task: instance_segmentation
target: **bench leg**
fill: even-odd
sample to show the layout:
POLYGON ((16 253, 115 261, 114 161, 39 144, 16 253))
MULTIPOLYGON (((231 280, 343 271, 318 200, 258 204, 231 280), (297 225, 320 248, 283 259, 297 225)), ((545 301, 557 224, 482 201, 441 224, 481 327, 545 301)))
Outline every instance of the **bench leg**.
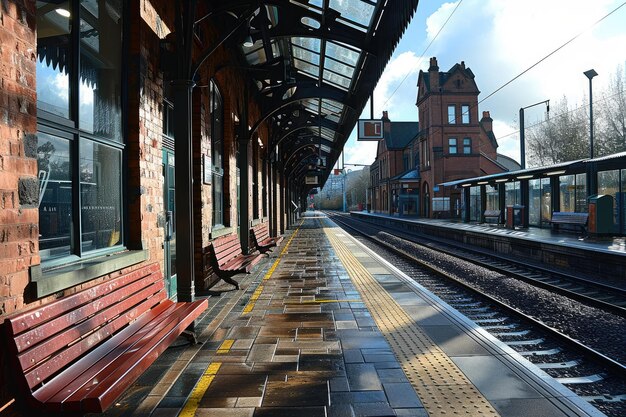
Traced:
POLYGON ((188 340, 192 346, 198 344, 197 337, 195 331, 187 329, 182 332, 180 336, 181 336, 188 340))
POLYGON ((236 289, 239 289, 239 284, 235 280, 230 277, 226 276, 225 276, 221 279, 228 283, 234 286, 235 286, 236 289))

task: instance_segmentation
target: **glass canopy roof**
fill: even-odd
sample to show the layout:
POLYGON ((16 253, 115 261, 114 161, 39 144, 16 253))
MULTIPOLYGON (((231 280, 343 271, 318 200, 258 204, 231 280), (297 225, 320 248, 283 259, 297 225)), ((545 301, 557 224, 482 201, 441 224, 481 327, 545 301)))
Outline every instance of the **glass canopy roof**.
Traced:
MULTIPOLYGON (((269 2, 259 1, 233 0, 223 4, 255 11, 243 28, 238 40, 245 61, 263 99, 262 118, 277 129, 269 149, 280 144, 280 152, 287 154, 299 151, 297 141, 305 136, 320 137, 320 142, 316 145, 320 158, 329 157, 329 165, 334 164, 383 70, 417 6, 418 0, 275 0, 269 2)), ((312 155, 301 155, 303 160, 312 155)), ((239 9, 238 17, 244 13, 239 9)))

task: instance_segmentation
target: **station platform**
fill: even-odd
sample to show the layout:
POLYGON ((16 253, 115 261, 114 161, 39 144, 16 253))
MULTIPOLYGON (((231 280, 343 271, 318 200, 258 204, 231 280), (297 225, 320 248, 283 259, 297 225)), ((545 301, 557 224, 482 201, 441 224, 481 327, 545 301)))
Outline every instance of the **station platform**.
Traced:
POLYGON ((210 298, 210 308, 197 324, 199 344, 174 346, 167 350, 106 416, 212 416, 221 417, 290 416, 304 417, 383 416, 482 416, 527 417, 602 416, 597 410, 389 264, 350 236, 319 212, 308 212, 297 227, 288 232, 282 246, 253 273, 239 280, 241 289, 210 298))
POLYGON ((447 219, 438 219, 403 217, 354 210, 350 215, 376 224, 395 227, 399 226, 406 230, 463 243, 517 259, 525 259, 531 262, 542 263, 583 275, 605 277, 614 281, 615 285, 622 286, 626 276, 626 236, 598 235, 594 236, 578 231, 554 231, 550 229, 533 227, 510 229, 492 224, 465 223, 447 219))

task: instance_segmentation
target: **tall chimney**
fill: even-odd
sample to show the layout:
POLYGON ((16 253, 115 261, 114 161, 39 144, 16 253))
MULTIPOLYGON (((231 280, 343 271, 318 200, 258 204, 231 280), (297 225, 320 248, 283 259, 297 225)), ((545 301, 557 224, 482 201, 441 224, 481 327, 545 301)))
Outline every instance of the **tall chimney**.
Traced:
POLYGON ((429 82, 431 91, 436 91, 439 87, 439 69, 436 57, 431 57, 430 59, 429 76, 429 82))
POLYGON ((490 116, 490 112, 488 111, 483 111, 483 116, 480 122, 486 132, 491 132, 492 130, 492 126, 493 120, 490 116))

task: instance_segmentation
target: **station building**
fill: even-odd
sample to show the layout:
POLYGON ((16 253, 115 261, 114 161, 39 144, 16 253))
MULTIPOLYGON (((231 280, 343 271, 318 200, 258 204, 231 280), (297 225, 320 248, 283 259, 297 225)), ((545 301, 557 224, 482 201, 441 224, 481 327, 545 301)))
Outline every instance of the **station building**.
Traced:
MULTIPOLYGON (((148 264, 159 263, 170 298, 187 301, 210 290, 218 280, 206 248, 219 236, 238 235, 243 254, 255 250, 250 227, 266 223, 271 236, 278 236, 294 223, 310 189, 324 183, 417 6, 417 0, 399 2, 351 1, 171 1, 57 0, 53 1, 7 0, 0 6, 0 318, 38 306, 148 264)), ((1 377, 0 409, 11 397, 6 374, 1 377)))
POLYGON ((447 71, 440 71, 437 59, 432 57, 427 71, 420 71, 418 78, 417 106, 419 122, 391 122, 386 111, 382 116, 384 136, 378 143, 377 156, 370 170, 371 184, 371 207, 374 212, 396 215, 418 215, 422 217, 461 218, 464 204, 461 192, 453 188, 440 187, 439 184, 459 179, 492 174, 519 169, 519 164, 507 157, 497 153, 498 144, 492 129, 492 119, 486 110, 479 119, 478 100, 479 91, 473 72, 462 62, 453 66, 447 71))

